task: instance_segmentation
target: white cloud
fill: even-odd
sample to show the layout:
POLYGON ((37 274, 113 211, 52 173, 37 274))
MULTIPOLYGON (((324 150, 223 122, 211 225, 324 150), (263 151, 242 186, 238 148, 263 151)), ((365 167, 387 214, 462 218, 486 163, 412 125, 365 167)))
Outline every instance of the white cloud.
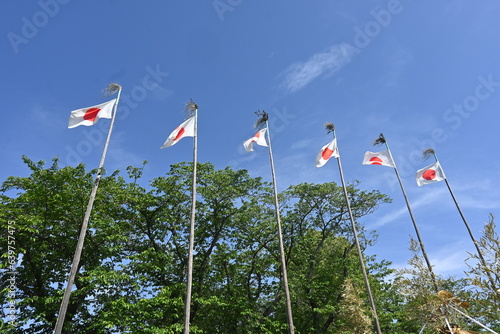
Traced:
POLYGON ((498 187, 488 178, 484 178, 473 181, 464 182, 464 180, 460 180, 461 182, 457 184, 457 188, 453 187, 453 191, 459 204, 462 208, 492 210, 498 210, 500 206, 498 199, 499 197, 498 187))
MULTIPOLYGON (((444 278, 452 276, 457 277, 465 277, 464 272, 469 269, 465 260, 468 258, 467 250, 462 242, 457 242, 455 243, 449 244, 443 247, 435 253, 431 254, 429 260, 433 268, 434 273, 437 275, 443 276, 444 278)), ((397 263, 393 263, 391 267, 396 269, 409 268, 408 262, 399 262, 397 263)))
POLYGON ((462 241, 450 244, 448 244, 439 250, 436 254, 431 254, 430 261, 434 268, 435 274, 446 276, 446 275, 457 276, 464 276, 464 272, 468 269, 467 265, 465 261, 468 257, 467 250, 467 245, 462 241))
POLYGON ((286 69, 283 74, 284 78, 282 85, 287 93, 292 93, 303 88, 315 79, 322 75, 331 76, 349 63, 356 49, 348 43, 342 43, 337 45, 332 46, 325 51, 313 55, 305 62, 298 62, 293 64, 286 69))
MULTIPOLYGON (((410 206, 411 204, 412 211, 428 204, 436 203, 436 200, 443 196, 447 189, 442 189, 436 191, 430 192, 420 197, 414 201, 410 201, 410 206)), ((408 215, 408 210, 406 205, 400 208, 385 215, 375 222, 370 228, 376 228, 393 222, 397 220, 404 215, 408 215)))

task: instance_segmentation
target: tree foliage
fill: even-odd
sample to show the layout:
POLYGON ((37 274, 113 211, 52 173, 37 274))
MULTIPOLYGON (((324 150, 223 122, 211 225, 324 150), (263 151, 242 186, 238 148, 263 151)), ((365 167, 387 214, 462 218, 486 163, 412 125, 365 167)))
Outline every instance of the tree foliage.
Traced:
POLYGON ((487 324, 496 331, 500 331, 500 238, 496 230, 496 225, 494 221, 494 216, 490 213, 489 220, 485 223, 481 238, 476 242, 485 260, 485 266, 480 260, 479 255, 475 253, 469 253, 470 257, 465 261, 469 268, 466 272, 467 277, 467 281, 470 286, 469 293, 469 297, 477 302, 471 304, 471 313, 477 316, 483 323, 487 324), (495 285, 493 287, 489 279, 491 277, 495 285))
MULTIPOLYGON (((192 178, 192 163, 179 163, 171 166, 168 173, 143 184, 142 173, 144 167, 128 167, 126 175, 116 172, 104 176, 101 180, 64 326, 65 333, 183 333, 192 178)), ((287 333, 287 326, 272 189, 271 185, 260 178, 252 178, 246 170, 217 169, 210 163, 198 164, 197 182, 198 187, 191 315, 191 333, 287 333)), ((86 171, 84 165, 60 167, 57 158, 48 167, 43 161, 35 162, 23 156, 31 174, 25 177, 9 177, 0 188, 0 214, 2 231, 14 233, 16 268, 16 292, 17 326, 10 326, 5 316, 2 324, 8 333, 52 333, 56 319, 96 171, 86 171)), ((342 188, 332 182, 321 184, 304 183, 291 186, 280 194, 286 259, 296 333, 370 333, 374 327, 358 259, 342 188)), ((391 281, 390 263, 372 256, 365 259, 383 333, 415 333, 418 310, 423 314, 429 293, 422 290, 420 278, 407 282, 403 276, 391 281)), ((355 220, 373 214, 378 206, 391 200, 377 191, 361 191, 354 182, 347 187, 355 220)), ((9 245, 2 240, 0 247, 2 252, 1 271, 2 305, 9 305, 9 245)), ((375 243, 377 235, 356 222, 363 250, 375 243)))
MULTIPOLYGON (((413 256, 408 262, 409 266, 397 271, 394 284, 398 295, 404 297, 398 322, 407 330, 426 334, 435 333, 437 329, 447 328, 446 322, 458 324, 463 328, 474 331, 478 331, 487 327, 492 330, 498 330, 498 303, 494 291, 488 283, 487 277, 482 266, 476 264, 468 274, 473 274, 473 279, 436 276, 436 281, 439 291, 435 290, 431 275, 424 263, 420 248, 415 240, 411 239, 410 246, 413 256)), ((486 226, 481 242, 482 248, 486 245, 494 245, 498 240, 491 220, 486 226)), ((471 254, 471 258, 478 258, 477 255, 471 254)), ((499 250, 493 250, 494 254, 499 250)), ((494 269, 494 264, 490 267, 494 269)))

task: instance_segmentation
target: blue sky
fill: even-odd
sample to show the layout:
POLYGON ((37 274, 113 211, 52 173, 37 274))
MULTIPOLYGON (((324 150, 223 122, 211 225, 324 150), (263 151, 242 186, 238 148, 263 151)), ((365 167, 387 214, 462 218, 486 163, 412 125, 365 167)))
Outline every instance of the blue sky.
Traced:
POLYGON ((350 1, 300 1, 224 0, 192 1, 42 0, 5 2, 0 15, 1 63, 0 100, 3 118, 0 179, 30 174, 20 159, 23 154, 32 159, 49 161, 57 156, 65 166, 83 162, 91 169, 98 165, 109 120, 101 120, 96 126, 67 129, 69 111, 102 103, 101 90, 112 81, 124 86, 105 167, 111 171, 148 160, 144 180, 165 174, 173 163, 192 160, 192 139, 185 139, 169 149, 159 150, 169 133, 184 120, 183 106, 191 97, 199 106, 199 162, 212 162, 219 168, 230 167, 248 169, 251 175, 271 180, 266 148, 257 147, 254 153, 245 153, 241 143, 256 133, 252 127, 257 109, 269 112, 272 141, 279 189, 302 182, 341 182, 335 160, 320 169, 314 166, 315 155, 332 137, 325 132, 323 123, 334 122, 346 181, 359 180, 362 190, 377 189, 393 198, 393 203, 381 206, 375 214, 362 218, 362 223, 380 233, 378 244, 367 251, 400 267, 409 259, 408 242, 414 231, 394 171, 390 167, 360 165, 365 152, 384 149, 371 144, 380 132, 384 133, 396 161, 432 264, 438 274, 463 276, 464 261, 473 246, 444 182, 417 187, 414 172, 432 162, 420 159, 422 149, 433 147, 477 239, 490 212, 497 215, 500 206, 498 142, 497 135, 500 99, 500 43, 498 38, 500 2, 489 0, 479 2, 390 0, 350 1))

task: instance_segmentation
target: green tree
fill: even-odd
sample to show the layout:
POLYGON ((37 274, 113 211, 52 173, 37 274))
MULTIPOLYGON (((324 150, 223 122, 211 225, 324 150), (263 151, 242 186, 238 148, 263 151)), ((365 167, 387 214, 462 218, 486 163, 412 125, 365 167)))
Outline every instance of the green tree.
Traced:
MULTIPOLYGON (((344 326, 346 318, 340 316, 342 309, 352 301, 343 298, 344 288, 348 281, 358 287, 358 291, 364 291, 364 283, 356 250, 350 221, 342 187, 333 182, 322 184, 309 184, 305 183, 290 187, 283 193, 284 203, 285 239, 287 243, 290 281, 293 301, 295 324, 300 333, 339 333, 344 326)), ((388 197, 376 191, 368 192, 357 189, 355 184, 351 184, 347 188, 354 218, 358 219, 373 212, 379 205, 390 201, 388 197)), ((376 236, 365 231, 363 226, 357 224, 358 233, 364 249, 376 240, 376 236)), ((380 289, 372 273, 371 285, 380 289)), ((372 320, 373 318, 368 307, 363 310, 372 320)), ((366 292, 362 292, 359 298, 367 300, 366 292)), ((368 270, 376 268, 369 264, 368 270)))
POLYGON ((359 294, 355 290, 351 280, 347 279, 343 286, 342 298, 343 302, 339 314, 340 318, 345 325, 345 327, 339 329, 343 333, 348 333, 361 334, 372 333, 372 323, 370 318, 365 313, 362 305, 363 301, 359 298, 359 294))
MULTIPOLYGON (((31 170, 30 177, 9 177, 1 186, 1 210, 2 230, 6 230, 5 222, 11 222, 15 229, 15 248, 20 264, 16 269, 17 273, 15 283, 19 314, 17 332, 30 333, 47 333, 52 331, 62 296, 62 290, 66 281, 86 207, 95 172, 86 172, 84 166, 59 168, 57 158, 49 168, 44 168, 45 163, 41 161, 36 163, 23 156, 24 161, 31 170)), ((123 235, 115 232, 123 229, 116 217, 120 216, 122 209, 114 199, 114 188, 122 186, 123 181, 114 174, 103 178, 92 216, 84 253, 79 266, 79 273, 68 309, 66 330, 70 332, 84 332, 89 325, 96 303, 104 293, 104 288, 100 273, 113 267, 113 263, 119 256, 124 239, 123 235)), ((2 254, 7 254, 7 243, 0 243, 2 254)), ((7 274, 2 272, 2 282, 4 291, 7 274)), ((1 265, 4 269, 7 262, 3 260, 1 265)))
MULTIPOLYGON (((258 178, 251 178, 245 170, 234 171, 229 168, 216 171, 213 165, 207 163, 198 165, 198 194, 195 237, 195 259, 193 273, 193 298, 191 312, 191 332, 218 333, 264 333, 269 328, 281 328, 282 324, 273 322, 272 317, 265 317, 265 304, 261 301, 271 295, 271 289, 277 284, 265 278, 274 274, 273 261, 269 259, 268 244, 274 241, 275 232, 261 218, 265 216, 266 198, 271 198, 270 187, 258 178)), ((135 186, 135 193, 126 201, 129 214, 129 224, 134 227, 130 255, 119 271, 133 276, 141 284, 141 288, 125 295, 109 304, 100 316, 100 321, 116 331, 177 333, 182 330, 185 281, 190 207, 192 164, 180 163, 172 166, 167 176, 154 179, 148 192, 135 186)))
POLYGON ((489 219, 485 224, 481 237, 476 245, 480 248, 487 266, 483 265, 477 253, 469 253, 469 258, 465 261, 469 268, 466 272, 467 276, 467 281, 470 286, 469 293, 470 291, 471 307, 469 313, 478 318, 482 323, 487 325, 492 329, 496 331, 500 331, 500 255, 500 238, 496 230, 496 225, 494 221, 494 217, 491 213, 489 219), (488 274, 494 279, 496 286, 492 287, 488 278, 488 274))
POLYGON ((439 290, 436 294, 429 271, 420 254, 420 248, 415 240, 411 238, 410 246, 413 256, 409 261, 409 267, 398 270, 394 285, 399 296, 403 297, 403 303, 399 309, 397 320, 398 326, 409 333, 419 331, 425 326, 424 334, 436 333, 436 328, 444 328, 447 322, 460 324, 462 328, 473 330, 480 330, 480 326, 463 315, 469 313, 473 319, 479 315, 474 311, 474 307, 468 307, 481 301, 475 299, 466 279, 462 278, 436 276, 436 282, 439 290))
MULTIPOLYGON (((182 333, 191 199, 192 163, 173 164, 165 176, 155 178, 146 186, 141 185, 143 167, 127 167, 128 179, 115 172, 101 180, 65 325, 65 332, 73 333, 182 333)), ((248 175, 246 170, 217 169, 210 163, 198 164, 198 192, 195 237, 195 251, 191 333, 284 333, 287 327, 271 184, 248 175)), ((9 222, 14 222, 16 243, 20 264, 17 268, 19 326, 10 332, 37 333, 52 333, 95 173, 86 171, 84 165, 60 168, 56 158, 47 169, 43 161, 35 162, 23 157, 32 174, 27 177, 10 177, 2 184, 0 210, 3 230, 8 232, 9 222)), ((320 184, 303 184, 290 187, 280 195, 283 206, 284 234, 295 320, 297 333, 337 333, 351 326, 366 328, 366 319, 371 319, 370 309, 360 301, 367 300, 341 188, 334 183, 320 184)), ((377 191, 360 191, 354 184, 349 186, 349 194, 356 219, 372 213, 380 204, 390 201, 377 191)), ((387 263, 367 256, 367 267, 377 303, 383 306, 385 298, 393 294, 385 280, 390 271, 387 263)), ((357 225, 364 248, 369 247, 377 237, 357 225)), ((2 304, 8 303, 6 281, 7 273, 2 271, 2 304)), ((7 243, 1 242, 2 254, 7 254, 7 243)), ((383 318, 391 321, 382 306, 383 318)), ((4 255, 2 269, 8 265, 4 255)))

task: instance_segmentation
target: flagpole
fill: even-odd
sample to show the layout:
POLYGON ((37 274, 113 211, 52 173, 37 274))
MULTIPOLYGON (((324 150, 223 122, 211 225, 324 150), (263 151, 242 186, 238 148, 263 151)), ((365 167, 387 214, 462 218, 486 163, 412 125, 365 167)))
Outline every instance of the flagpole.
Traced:
MULTIPOLYGON (((445 182, 462 219, 474 244, 481 262, 485 269, 485 273, 486 273, 492 285, 492 289, 497 295, 498 293, 495 282, 494 281, 490 274, 490 271, 481 251, 469 225, 461 209, 455 196, 447 179, 448 178, 445 178, 445 182)), ((494 273, 498 282, 500 279, 497 274, 498 273, 494 273)))
POLYGON ((188 262, 188 267, 187 284, 185 304, 185 311, 184 334, 189 334, 190 330, 190 312, 191 306, 192 286, 193 264, 194 241, 196 204, 196 199, 197 195, 196 191, 197 181, 197 125, 198 107, 192 100, 187 106, 187 110, 194 110, 195 123, 194 124, 193 153, 193 168, 192 191, 192 200, 191 213, 190 226, 189 239, 188 262))
POLYGON ((116 117, 117 107, 121 94, 122 87, 115 83, 111 83, 106 89, 110 95, 116 92, 118 92, 113 108, 113 113, 106 140, 97 173, 91 193, 81 228, 75 252, 64 295, 60 307, 54 331, 55 334, 60 334, 63 328, 65 318, 69 302, 72 289, 76 275, 78 271, 85 238, 89 221, 100 180, 102 175, 102 171, 114 123, 116 117))
POLYGON ((285 255, 283 243, 282 230, 280 215, 280 210, 278 198, 278 193, 277 186, 272 149, 268 120, 268 114, 264 111, 260 111, 255 113, 261 116, 257 124, 265 123, 268 141, 269 152, 273 186, 274 194, 274 200, 276 212, 276 217, 278 229, 278 237, 279 241, 280 255, 282 271, 282 281, 286 299, 286 312, 289 328, 289 334, 295 334, 294 328, 291 304, 291 300, 289 290, 285 255))
POLYGON ((489 328, 485 325, 474 319, 465 313, 461 311, 452 305, 449 305, 450 307, 458 313, 465 317, 471 321, 477 324, 490 332, 494 334, 498 334, 498 333, 489 328))
MULTIPOLYGON (((470 227, 464 215, 454 194, 446 176, 445 175, 444 179, 451 196, 465 225, 467 229, 471 239, 478 253, 478 255, 487 275, 493 290, 496 294, 500 294, 497 290, 495 282, 493 278, 490 274, 490 271, 476 240, 470 227)), ((437 162, 439 161, 435 152, 433 149, 428 149, 424 151, 424 157, 432 154, 437 162)), ((500 282, 500 279, 497 273, 495 273, 496 280, 500 282)))
POLYGON ((394 159, 393 158, 388 144, 385 138, 381 132, 380 137, 375 140, 375 144, 384 143, 386 147, 390 157, 394 165, 394 169, 402 191, 413 225, 419 242, 420 247, 429 271, 436 294, 439 290, 436 278, 426 251, 415 219, 405 190, 400 176, 394 159))
MULTIPOLYGON (((347 190, 344 178, 340 155, 337 158, 338 166, 342 185, 348 211, 351 223, 351 225, 360 262, 366 290, 368 294, 371 307, 373 315, 375 322, 377 333, 382 334, 381 330, 374 300, 371 290, 365 265, 364 259, 359 240, 355 222, 352 212, 349 199, 347 190)), ((327 123, 326 127, 328 131, 333 133, 334 138, 336 138, 336 133, 334 127, 332 123, 327 123)), ((337 152, 338 150, 338 143, 337 145, 337 152)))

